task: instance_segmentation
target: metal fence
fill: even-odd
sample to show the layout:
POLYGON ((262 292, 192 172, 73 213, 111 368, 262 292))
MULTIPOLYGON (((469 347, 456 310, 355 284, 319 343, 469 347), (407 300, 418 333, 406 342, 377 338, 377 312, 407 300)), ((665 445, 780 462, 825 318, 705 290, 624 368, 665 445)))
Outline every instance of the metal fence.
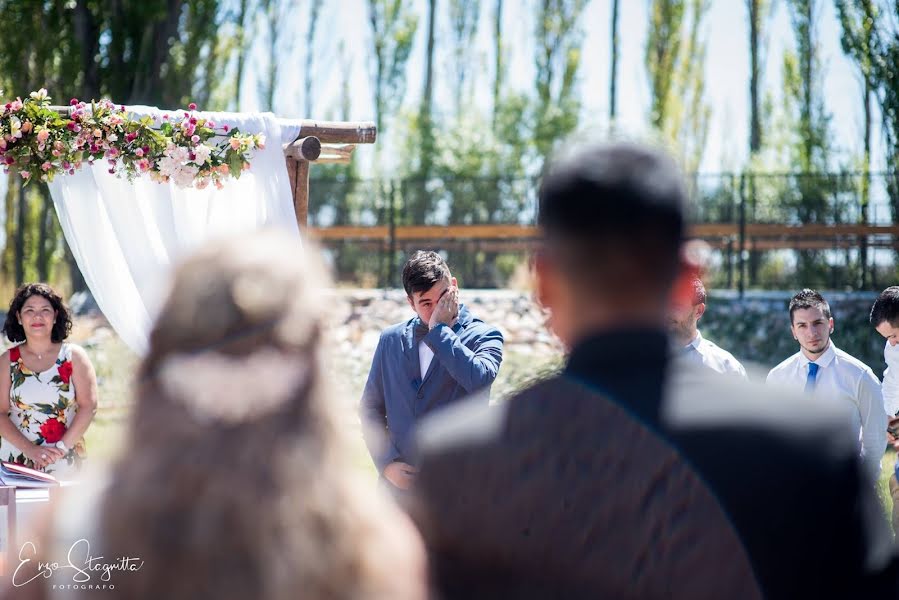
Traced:
MULTIPOLYGON (((894 216, 899 197, 893 176, 887 173, 838 173, 816 174, 789 173, 698 174, 687 179, 693 235, 707 239, 714 248, 709 276, 711 286, 742 290, 750 288, 792 288, 798 285, 835 289, 875 289, 896 279, 896 235, 894 216)), ((532 179, 490 177, 470 178, 446 178, 381 180, 313 179, 310 185, 309 226, 324 231, 347 231, 344 235, 323 240, 338 277, 365 285, 396 286, 401 265, 410 251, 424 247, 442 250, 466 287, 503 287, 521 273, 521 266, 534 243, 538 180, 532 179), (518 226, 495 236, 487 225, 518 226)))

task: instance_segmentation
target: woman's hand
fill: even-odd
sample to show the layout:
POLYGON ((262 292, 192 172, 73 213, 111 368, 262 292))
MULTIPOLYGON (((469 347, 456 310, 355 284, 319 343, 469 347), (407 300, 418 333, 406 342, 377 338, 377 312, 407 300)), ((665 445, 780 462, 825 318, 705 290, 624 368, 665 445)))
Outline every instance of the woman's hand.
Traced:
POLYGON ((64 455, 60 449, 52 446, 42 446, 31 444, 22 451, 25 457, 31 460, 37 468, 43 469, 61 459, 64 455))

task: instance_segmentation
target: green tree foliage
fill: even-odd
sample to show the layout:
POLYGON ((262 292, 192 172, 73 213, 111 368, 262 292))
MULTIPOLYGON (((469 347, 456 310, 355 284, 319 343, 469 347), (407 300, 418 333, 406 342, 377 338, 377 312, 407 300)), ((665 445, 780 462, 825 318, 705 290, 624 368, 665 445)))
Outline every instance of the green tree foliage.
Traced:
MULTIPOLYGON (((874 37, 879 11, 873 0, 859 0, 852 2, 845 0, 836 0, 836 6, 843 33, 841 43, 843 50, 856 64, 862 80, 863 132, 863 148, 858 167, 862 174, 858 191, 861 208, 858 221, 867 224, 869 216, 871 177, 870 171, 871 161, 872 107, 875 90, 875 83, 873 69, 874 37)), ((861 239, 859 262, 861 266, 858 284, 862 289, 868 286, 868 256, 867 239, 861 239)))
POLYGON ((388 118, 396 113, 400 107, 406 91, 406 65, 410 55, 414 38, 418 23, 418 14, 413 10, 411 0, 368 0, 372 47, 370 66, 373 86, 375 121, 380 135, 385 134, 388 118))
POLYGON ((681 160, 688 173, 697 171, 701 163, 707 139, 711 110, 705 98, 705 73, 706 43, 701 30, 710 5, 709 0, 654 0, 650 7, 651 13, 650 26, 646 49, 646 65, 649 76, 651 96, 650 121, 681 160))
MULTIPOLYGON (((820 57, 817 25, 821 8, 821 0, 789 0, 787 4, 796 45, 795 52, 785 52, 782 70, 784 96, 782 106, 792 117, 793 125, 788 128, 787 154, 791 170, 799 174, 784 181, 785 186, 782 192, 782 204, 791 218, 801 223, 830 223, 842 221, 842 216, 836 208, 838 195, 844 183, 841 178, 828 176, 827 172, 831 165, 830 115, 825 108, 823 89, 823 69, 820 57)), ((828 285, 827 261, 822 251, 798 251, 797 277, 806 284, 820 287, 828 285)))
POLYGON ((536 101, 533 118, 534 125, 533 140, 537 153, 537 159, 540 165, 550 153, 555 143, 569 134, 577 127, 580 101, 575 88, 576 79, 581 60, 582 33, 579 25, 586 0, 539 0, 536 10, 535 52, 536 86, 536 101))
MULTIPOLYGON (((223 41, 227 14, 219 0, 146 0, 139 2, 96 0, 48 0, 44 2, 0 0, 0 32, 5 42, 0 48, 0 84, 6 97, 23 96, 40 87, 46 87, 58 103, 65 104, 71 96, 89 100, 105 96, 122 103, 178 107, 194 101, 206 108, 221 108, 225 105, 211 103, 223 81, 222 72, 233 48, 223 41)), ((20 191, 20 180, 11 178, 6 204, 7 243, 0 266, 7 281, 59 277, 54 266, 66 252, 46 187, 39 183, 20 191)), ((83 285, 79 274, 68 253, 73 288, 83 285)))
POLYGON ((682 28, 686 7, 686 0, 652 0, 650 7, 650 19, 646 47, 645 60, 649 77, 650 97, 650 122, 657 131, 663 131, 668 119, 668 109, 672 94, 675 73, 683 37, 682 28))

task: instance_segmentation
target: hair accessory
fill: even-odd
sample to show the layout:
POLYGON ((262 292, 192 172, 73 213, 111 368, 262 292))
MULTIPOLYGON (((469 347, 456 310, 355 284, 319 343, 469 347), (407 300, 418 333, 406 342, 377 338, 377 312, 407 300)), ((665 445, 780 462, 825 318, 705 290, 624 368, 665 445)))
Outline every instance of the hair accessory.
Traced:
POLYGON ((235 356, 214 352, 202 352, 197 354, 177 353, 165 359, 159 368, 159 378, 164 390, 172 397, 179 400, 199 421, 216 421, 231 424, 262 418, 280 409, 297 387, 308 378, 309 365, 297 354, 289 355, 267 348, 249 355, 235 356))

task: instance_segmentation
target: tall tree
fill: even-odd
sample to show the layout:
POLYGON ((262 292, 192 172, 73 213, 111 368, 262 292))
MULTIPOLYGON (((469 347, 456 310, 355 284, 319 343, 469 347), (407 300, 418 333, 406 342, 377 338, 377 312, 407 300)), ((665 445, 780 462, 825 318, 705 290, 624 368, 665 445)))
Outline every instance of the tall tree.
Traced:
POLYGON ((428 14, 425 71, 421 107, 419 116, 422 148, 419 170, 421 176, 425 178, 430 175, 430 171, 433 165, 434 153, 433 110, 435 27, 437 6, 437 0, 428 0, 428 14))
MULTIPOLYGON (((386 136, 388 122, 397 114, 405 95, 406 68, 419 20, 410 0, 368 0, 372 47, 370 66, 372 81, 375 121, 382 143, 375 146, 375 163, 379 163, 380 149, 386 136)), ((376 192, 377 201, 390 226, 395 225, 399 210, 397 204, 397 192, 391 182, 379 182, 379 188, 376 192)), ((379 270, 379 284, 383 285, 393 277, 397 260, 395 248, 391 247, 391 251, 383 257, 379 270)))
POLYGON ((411 0, 368 0, 369 18, 372 36, 371 73, 373 86, 375 120, 379 134, 383 138, 388 120, 397 112, 405 94, 405 72, 418 22, 418 18, 412 6, 411 0))
POLYGON ((244 77, 244 72, 249 43, 246 32, 250 24, 250 17, 252 14, 251 0, 239 0, 237 11, 232 17, 235 30, 236 71, 235 76, 233 105, 238 111, 241 103, 242 86, 244 77))
POLYGON ((451 69, 453 77, 452 89, 456 90, 455 96, 455 114, 460 115, 463 109, 467 106, 471 91, 469 87, 469 77, 471 70, 474 45, 474 39, 477 29, 480 6, 480 0, 449 0, 449 16, 452 46, 452 54, 451 69))
MULTIPOLYGON (((836 5, 843 33, 841 41, 844 52, 854 60, 862 80, 863 132, 863 153, 861 159, 862 176, 860 194, 861 213, 859 217, 862 223, 868 223, 870 198, 871 176, 870 171, 871 163, 872 102, 875 94, 875 81, 873 69, 875 46, 875 34, 879 11, 873 0, 837 0, 836 5)), ((860 276, 859 286, 863 289, 867 287, 868 264, 867 239, 862 238, 859 250, 860 276)))
POLYGON ((580 102, 575 92, 576 78, 581 60, 582 34, 579 25, 586 0, 542 0, 537 5, 535 51, 536 83, 537 94, 534 120, 535 126, 533 139, 538 156, 538 161, 542 163, 548 156, 555 142, 574 130, 577 125, 580 102))
POLYGON ((407 165, 405 169, 408 181, 404 183, 403 197, 405 204, 404 221, 416 224, 424 223, 431 208, 433 195, 428 191, 429 181, 434 171, 436 156, 436 142, 434 128, 434 77, 435 27, 438 4, 437 0, 428 0, 427 29, 422 97, 418 112, 412 117, 403 153, 406 157, 407 165))
MULTIPOLYGON (((817 25, 821 8, 820 0, 789 0, 787 4, 795 41, 795 51, 785 51, 783 66, 783 99, 781 105, 787 120, 787 163, 797 175, 788 179, 778 196, 781 211, 786 210, 789 216, 803 223, 830 222, 841 218, 836 205, 837 181, 827 175, 830 160, 829 115, 824 104, 823 85, 823 71, 820 58, 817 25)), ((796 277, 813 287, 833 284, 828 273, 826 256, 820 251, 802 250, 797 252, 796 277)))
POLYGON ((610 124, 614 124, 617 114, 617 74, 619 55, 619 41, 618 30, 619 8, 619 0, 612 0, 611 17, 611 35, 610 40, 611 48, 610 85, 609 100, 610 104, 609 115, 610 124))
POLYGON ((651 9, 650 29, 646 49, 646 62, 651 88, 651 100, 650 121, 680 157, 688 171, 695 172, 700 166, 707 137, 711 111, 705 97, 705 70, 706 42, 703 36, 704 21, 709 7, 709 0, 654 0, 651 9))
POLYGON ((497 125, 497 117, 500 106, 500 95, 504 78, 504 67, 502 26, 503 12, 503 0, 496 0, 494 12, 494 74, 492 94, 492 129, 496 133, 497 125))
MULTIPOLYGON (((788 7, 796 41, 795 67, 797 70, 793 79, 798 86, 793 88, 795 99, 798 105, 798 124, 797 165, 802 172, 822 172, 827 170, 829 116, 826 111, 823 98, 823 75, 819 53, 817 24, 821 3, 817 0, 788 0, 788 7)), ((787 65, 788 70, 794 67, 787 65)))
POLYGON ((760 102, 761 72, 764 61, 763 50, 763 29, 765 18, 764 16, 770 6, 766 0, 746 0, 749 25, 750 75, 750 125, 749 148, 750 155, 756 155, 761 149, 762 144, 761 129, 761 106, 760 102))
POLYGON ((323 4, 323 0, 311 0, 309 10, 309 18, 306 31, 304 75, 304 116, 308 118, 312 117, 314 106, 313 101, 314 97, 313 88, 313 83, 315 67, 316 32, 318 20, 321 8, 323 4))
POLYGON ((706 144, 711 113, 711 109, 705 98, 705 62, 707 49, 706 42, 702 35, 703 24, 710 5, 710 0, 689 0, 689 19, 686 24, 686 43, 679 58, 673 104, 676 109, 677 118, 671 120, 668 134, 671 139, 675 140, 686 169, 691 173, 697 172, 700 167, 706 144))
POLYGON ((682 27, 686 6, 685 0, 652 0, 650 7, 650 18, 645 57, 650 87, 650 122, 657 130, 662 131, 667 121, 669 103, 682 41, 682 27))
POLYGON ((276 94, 282 65, 292 52, 292 42, 293 36, 289 35, 292 24, 291 16, 294 12, 292 3, 284 0, 260 0, 260 12, 261 24, 264 34, 267 67, 258 82, 259 87, 260 103, 264 110, 275 111, 276 94))
MULTIPOLYGON (((53 1, 40 3, 0 0, 0 35, 5 40, 0 49, 0 85, 13 95, 23 95, 39 87, 47 87, 56 100, 64 102, 74 96, 89 100, 105 96, 122 103, 154 104, 166 107, 185 106, 190 100, 204 103, 218 83, 222 64, 228 57, 222 54, 220 25, 224 14, 219 0, 150 0, 143 2, 76 0, 69 2, 53 1)), ((7 227, 14 227, 3 262, 6 277, 12 278, 51 276, 52 262, 59 254, 61 235, 50 210, 45 190, 35 183, 25 194, 10 190, 16 201, 7 203, 7 227), (18 249, 19 257, 7 260, 9 248, 18 249)), ((83 287, 83 281, 68 251, 73 289, 83 287)))

